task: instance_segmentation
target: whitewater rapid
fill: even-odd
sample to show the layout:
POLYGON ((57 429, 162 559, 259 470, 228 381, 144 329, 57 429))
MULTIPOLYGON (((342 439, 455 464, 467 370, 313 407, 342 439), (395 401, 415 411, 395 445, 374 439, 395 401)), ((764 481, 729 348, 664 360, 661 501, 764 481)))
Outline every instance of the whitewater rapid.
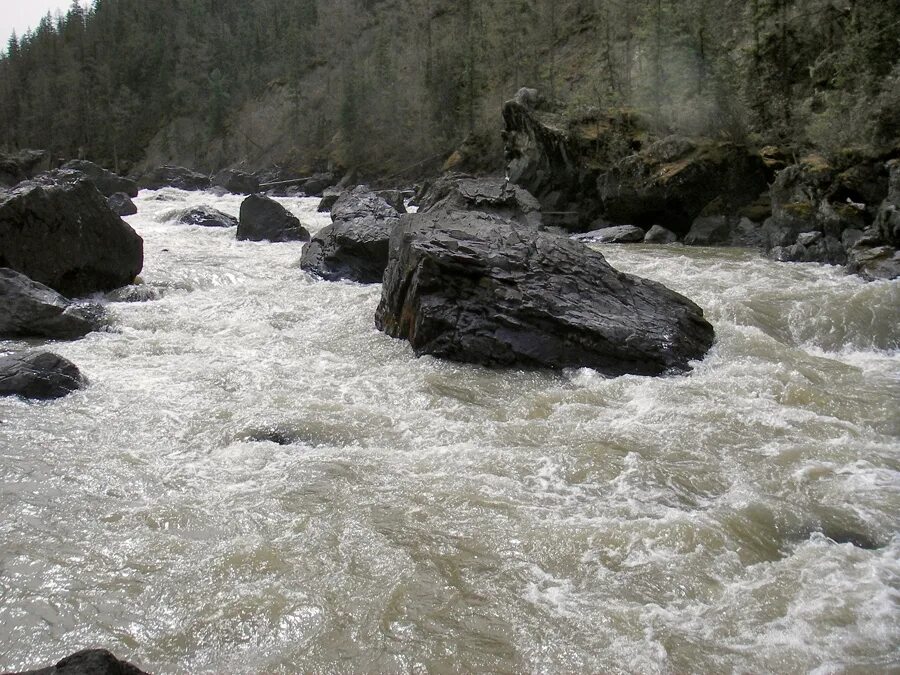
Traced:
MULTIPOLYGON (((233 231, 176 225, 171 216, 186 205, 206 204, 237 216, 241 197, 165 190, 140 193, 137 215, 126 219, 145 240, 144 302, 110 302, 111 330, 49 347, 79 365, 91 386, 55 403, 0 399, 0 671, 45 665, 86 646, 103 646, 155 673, 366 672, 867 672, 900 669, 900 281, 867 283, 826 265, 774 263, 747 251, 638 246, 600 247, 615 267, 663 282, 701 305, 718 333, 715 347, 688 377, 605 379, 592 371, 500 372, 413 356, 407 345, 375 331, 373 319, 381 287, 316 281, 298 269, 302 245, 237 242, 233 231)), ((311 199, 280 199, 313 233, 329 222, 311 199)), ((47 343, 0 340, 0 353, 47 343)))

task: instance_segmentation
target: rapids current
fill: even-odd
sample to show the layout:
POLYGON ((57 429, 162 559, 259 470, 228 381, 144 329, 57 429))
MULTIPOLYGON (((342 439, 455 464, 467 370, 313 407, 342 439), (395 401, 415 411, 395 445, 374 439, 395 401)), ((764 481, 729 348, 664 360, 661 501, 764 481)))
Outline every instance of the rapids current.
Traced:
MULTIPOLYGON (((178 226, 170 216, 187 205, 206 204, 236 215, 241 197, 165 190, 140 193, 139 214, 127 219, 145 240, 144 284, 155 300, 110 303, 111 331, 48 346, 79 365, 90 387, 55 403, 0 399, 0 671, 46 664, 85 646, 103 646, 155 673, 362 672, 873 672, 900 668, 900 282, 867 283, 828 266, 774 263, 746 251, 633 246, 600 248, 616 268, 663 282, 702 305, 718 336, 714 348, 686 377, 605 379, 592 371, 502 372, 413 356, 406 344, 377 332, 372 322, 381 287, 313 281, 297 267, 302 245, 236 242, 233 230, 178 226)), ((280 200, 313 231, 330 222, 309 198, 280 200)), ((0 340, 0 353, 47 343, 0 340)))

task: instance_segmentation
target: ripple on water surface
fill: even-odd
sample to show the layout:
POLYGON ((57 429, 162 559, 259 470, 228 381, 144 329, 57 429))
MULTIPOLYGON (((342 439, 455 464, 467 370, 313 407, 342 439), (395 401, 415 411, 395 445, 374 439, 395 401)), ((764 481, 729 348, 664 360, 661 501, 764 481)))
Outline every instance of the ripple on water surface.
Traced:
MULTIPOLYGON (((139 214, 128 219, 145 239, 144 283, 154 301, 110 304, 114 330, 52 346, 87 374, 91 387, 53 404, 0 400, 0 600, 0 669, 32 666, 93 643, 106 646, 157 672, 407 671, 411 670, 668 672, 886 670, 900 666, 898 430, 900 282, 865 284, 833 267, 775 264, 745 252, 674 247, 603 247, 618 268, 663 282, 699 303, 717 328, 717 344, 689 376, 673 378, 601 377, 592 371, 502 372, 420 358, 373 328, 380 287, 316 282, 298 270, 301 245, 236 242, 233 231, 176 225, 170 216, 179 209, 203 203, 237 216, 240 197, 164 190, 140 194, 139 214)), ((311 199, 281 200, 314 232, 328 222, 311 199)))

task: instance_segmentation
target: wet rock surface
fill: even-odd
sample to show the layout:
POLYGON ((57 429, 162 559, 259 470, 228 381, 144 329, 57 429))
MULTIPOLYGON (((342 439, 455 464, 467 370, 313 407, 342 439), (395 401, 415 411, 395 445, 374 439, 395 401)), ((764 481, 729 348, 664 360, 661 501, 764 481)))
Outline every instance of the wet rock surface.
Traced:
POLYGON ((18 396, 26 399, 43 400, 60 398, 86 386, 86 380, 74 364, 62 357, 50 352, 29 352, 0 357, 0 396, 18 396))
POLYGON ((310 234, 301 224, 298 218, 292 214, 280 204, 271 198, 259 195, 251 195, 241 203, 237 235, 237 240, 281 242, 296 241, 306 242, 310 240, 310 234))
POLYGON ((398 222, 400 214, 382 198, 361 186, 340 196, 332 209, 333 224, 321 229, 304 248, 300 264, 303 270, 328 281, 347 280, 363 283, 377 283, 381 282, 388 258, 388 245, 391 233, 398 222))
POLYGON ((590 367, 608 375, 636 374, 655 375, 689 370, 689 361, 702 357, 713 343, 714 334, 701 309, 689 300, 657 283, 614 271, 602 255, 562 235, 532 230, 497 217, 475 212, 407 214, 393 232, 381 300, 376 315, 376 327, 391 336, 408 340, 416 353, 490 366, 533 367, 590 367))
POLYGON ((73 303, 52 289, 8 268, 0 268, 0 337, 36 337, 56 339, 75 339, 100 328, 103 323, 103 309, 96 305, 84 305, 73 303))

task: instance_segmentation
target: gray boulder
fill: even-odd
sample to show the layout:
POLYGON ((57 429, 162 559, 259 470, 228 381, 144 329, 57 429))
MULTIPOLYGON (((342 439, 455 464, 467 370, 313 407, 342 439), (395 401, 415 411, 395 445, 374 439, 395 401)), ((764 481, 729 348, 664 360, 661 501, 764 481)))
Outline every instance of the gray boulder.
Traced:
POLYGON ((76 366, 62 357, 50 352, 30 352, 0 357, 0 396, 18 396, 28 399, 54 399, 62 397, 85 386, 86 381, 76 366))
POLYGON ((300 263, 301 269, 328 281, 347 280, 363 283, 380 283, 387 263, 389 238, 393 229, 399 221, 399 213, 382 198, 361 186, 341 196, 332 209, 333 223, 320 230, 304 248, 300 263))
POLYGON ((76 339, 100 328, 103 322, 103 311, 100 306, 75 304, 45 285, 33 281, 24 275, 7 268, 0 268, 0 337, 36 337, 56 339, 76 339))
POLYGON ((176 221, 181 224, 205 227, 223 228, 228 227, 236 227, 240 224, 237 219, 216 209, 206 206, 197 206, 186 209, 179 214, 176 221))
POLYGON ((854 246, 848 253, 848 271, 859 275, 868 280, 891 280, 900 277, 900 252, 892 246, 854 246))
POLYGON ((97 188, 104 196, 109 197, 117 193, 124 193, 130 197, 138 197, 138 186, 133 180, 120 176, 89 161, 83 160, 71 160, 62 165, 61 169, 79 172, 93 182, 97 188))
POLYGON ((330 187, 323 191, 322 197, 316 211, 324 213, 329 212, 337 201, 340 196, 344 193, 343 189, 335 187, 330 187))
POLYGON ((106 200, 89 180, 60 181, 46 175, 21 183, 13 189, 0 195, 0 267, 11 268, 71 298, 113 289, 131 283, 141 270, 143 262, 143 241, 128 224, 110 210, 106 200))
POLYGON ((659 225, 653 225, 647 232, 644 238, 644 243, 661 244, 669 244, 677 241, 677 235, 670 230, 659 225))
POLYGON ((376 326, 390 336, 407 339, 417 355, 428 354, 457 361, 504 367, 589 367, 611 376, 626 374, 658 375, 689 370, 691 360, 703 357, 714 341, 714 330, 694 303, 660 284, 618 272, 609 265, 601 254, 562 235, 524 228, 498 217, 476 212, 414 214, 403 216, 392 235, 381 300, 376 313, 376 326))
POLYGON ((611 226, 572 236, 572 239, 585 243, 610 243, 614 244, 633 243, 643 242, 645 237, 645 233, 643 229, 630 225, 621 225, 619 226, 611 226))
POLYGON ((223 188, 227 191, 236 194, 253 194, 260 191, 260 181, 256 176, 236 170, 231 169, 227 169, 219 172, 214 176, 211 182, 212 186, 217 186, 223 188))
POLYGON ((111 210, 117 215, 121 217, 135 215, 138 211, 136 206, 129 196, 129 195, 123 192, 117 192, 107 198, 107 202, 111 210))
POLYGON ((141 178, 138 182, 139 187, 145 189, 156 190, 166 187, 171 187, 188 191, 197 191, 210 189, 211 183, 210 178, 206 175, 198 173, 183 167, 167 165, 155 169, 141 178))
POLYGON ((442 177, 434 182, 419 200, 419 211, 424 213, 436 211, 447 212, 464 210, 477 211, 497 215, 532 227, 542 226, 541 204, 525 189, 509 182, 502 178, 475 178, 470 176, 456 174, 442 177))
POLYGON ((298 241, 306 242, 310 240, 310 234, 301 224, 299 220, 279 203, 268 197, 257 195, 250 195, 241 204, 239 221, 236 235, 238 240, 281 242, 298 241))

